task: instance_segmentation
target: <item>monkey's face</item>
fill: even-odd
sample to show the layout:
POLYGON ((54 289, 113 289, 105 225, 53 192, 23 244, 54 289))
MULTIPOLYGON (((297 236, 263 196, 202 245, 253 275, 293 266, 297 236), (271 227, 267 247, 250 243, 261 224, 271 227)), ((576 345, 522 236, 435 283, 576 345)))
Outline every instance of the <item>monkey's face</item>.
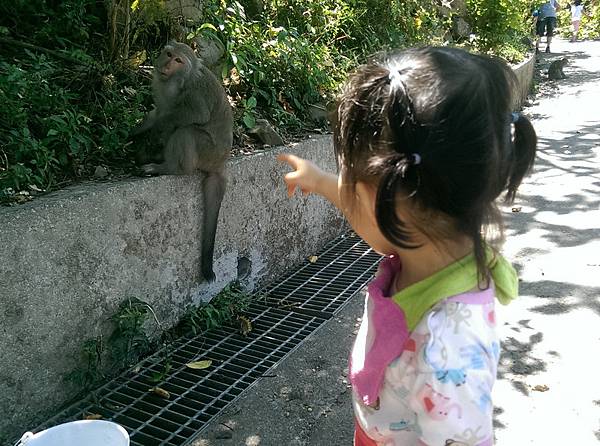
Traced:
POLYGON ((160 79, 165 81, 175 76, 184 76, 191 71, 193 62, 192 57, 195 57, 190 48, 183 44, 168 44, 163 50, 157 60, 155 65, 155 69, 160 79))

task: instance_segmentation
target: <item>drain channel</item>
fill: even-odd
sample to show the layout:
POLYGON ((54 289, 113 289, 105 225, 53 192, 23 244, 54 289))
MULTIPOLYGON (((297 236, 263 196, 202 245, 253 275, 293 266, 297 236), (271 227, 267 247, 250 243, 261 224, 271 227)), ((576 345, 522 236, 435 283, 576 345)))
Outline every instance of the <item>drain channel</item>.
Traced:
POLYGON ((64 422, 82 418, 94 414, 121 424, 129 433, 132 446, 177 446, 189 444, 208 422, 288 355, 309 335, 335 314, 372 276, 380 259, 357 235, 349 233, 329 243, 318 255, 315 263, 308 263, 279 281, 256 292, 256 296, 263 298, 253 303, 245 315, 252 322, 252 329, 246 337, 227 328, 214 329, 198 335, 180 338, 170 349, 170 371, 159 386, 170 394, 168 399, 151 392, 153 375, 164 371, 163 352, 157 352, 103 386, 84 399, 72 405, 43 424, 36 431, 64 422), (202 359, 212 359, 212 366, 202 370, 190 369, 185 364, 202 359))

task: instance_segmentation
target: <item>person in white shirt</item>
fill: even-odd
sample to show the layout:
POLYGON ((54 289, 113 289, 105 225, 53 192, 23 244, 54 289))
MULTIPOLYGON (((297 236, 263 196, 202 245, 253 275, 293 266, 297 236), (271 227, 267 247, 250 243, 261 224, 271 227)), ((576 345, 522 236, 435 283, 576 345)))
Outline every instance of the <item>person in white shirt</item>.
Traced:
POLYGON ((578 37, 580 22, 583 12, 584 6, 582 5, 580 0, 575 0, 573 5, 570 6, 573 29, 573 34, 571 42, 577 41, 578 37))

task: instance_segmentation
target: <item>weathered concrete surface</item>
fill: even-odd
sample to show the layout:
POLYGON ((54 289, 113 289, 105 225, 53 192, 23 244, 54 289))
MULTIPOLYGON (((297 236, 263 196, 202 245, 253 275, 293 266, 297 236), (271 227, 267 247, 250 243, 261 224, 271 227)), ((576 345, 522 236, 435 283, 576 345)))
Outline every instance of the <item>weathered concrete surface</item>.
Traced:
POLYGON ((512 68, 517 78, 517 82, 516 91, 513 92, 513 109, 518 110, 523 104, 527 98, 531 90, 532 81, 535 67, 535 59, 534 55, 531 55, 522 62, 512 68))
MULTIPOLYGON (((512 205, 502 208, 508 227, 504 252, 519 268, 521 279, 521 297, 507 307, 499 306, 498 317, 503 345, 498 380, 494 389, 496 446, 561 445, 593 446, 600 444, 600 384, 597 358, 600 347, 600 110, 600 42, 571 44, 555 41, 552 48, 563 53, 542 56, 539 68, 544 69, 550 61, 565 55, 572 60, 567 72, 569 79, 555 83, 550 90, 546 82, 533 106, 524 111, 532 119, 540 139, 539 154, 534 173, 523 184, 515 206, 521 212, 512 212, 512 205)), ((274 377, 264 378, 221 416, 214 419, 193 446, 348 446, 352 444, 353 416, 347 384, 346 370, 348 354, 362 310, 363 295, 357 295, 339 315, 316 332, 273 371, 274 377)))
POLYGON ((344 230, 344 224, 338 212, 324 200, 314 196, 289 200, 281 177, 288 168, 274 160, 277 153, 289 150, 336 171, 330 136, 316 136, 292 148, 284 148, 231 161, 228 175, 229 181, 220 216, 215 249, 215 272, 218 280, 212 284, 203 283, 199 272, 200 226, 202 210, 200 177, 159 177, 108 184, 92 184, 61 191, 19 207, 0 209, 0 331, 3 337, 0 346, 0 443, 34 426, 71 397, 77 389, 64 380, 65 375, 80 364, 83 341, 107 334, 109 322, 121 302, 132 296, 148 302, 166 327, 172 325, 190 304, 210 299, 227 283, 236 278, 238 257, 247 257, 253 265, 246 281, 251 286, 260 280, 269 280, 308 256, 344 230))

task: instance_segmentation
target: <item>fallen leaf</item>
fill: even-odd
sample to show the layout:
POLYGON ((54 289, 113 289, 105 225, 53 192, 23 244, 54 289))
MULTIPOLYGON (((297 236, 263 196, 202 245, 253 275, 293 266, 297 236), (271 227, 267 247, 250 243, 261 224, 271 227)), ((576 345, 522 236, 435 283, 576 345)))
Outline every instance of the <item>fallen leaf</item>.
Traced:
POLYGON ((316 263, 318 259, 318 256, 313 255, 313 256, 308 257, 309 262, 312 263, 316 263))
POLYGON ((85 415, 84 418, 86 420, 99 420, 103 418, 102 415, 98 414, 87 414, 89 415, 85 415))
POLYGON ((541 385, 537 385, 532 388, 533 391, 545 392, 549 390, 549 388, 547 385, 543 384, 541 385))
POLYGON ((149 391, 154 393, 154 394, 163 398, 168 399, 170 398, 170 393, 167 391, 159 387, 154 387, 150 389, 149 390, 149 391))
POLYGON ((186 364, 187 368, 198 369, 205 369, 211 366, 212 362, 212 360, 200 360, 202 361, 191 362, 186 364))
POLYGON ((511 209, 513 213, 516 213, 521 211, 522 207, 514 207, 511 209))
POLYGON ((252 325, 249 319, 243 316, 238 316, 238 320, 240 325, 240 332, 243 336, 247 336, 252 330, 252 325))

